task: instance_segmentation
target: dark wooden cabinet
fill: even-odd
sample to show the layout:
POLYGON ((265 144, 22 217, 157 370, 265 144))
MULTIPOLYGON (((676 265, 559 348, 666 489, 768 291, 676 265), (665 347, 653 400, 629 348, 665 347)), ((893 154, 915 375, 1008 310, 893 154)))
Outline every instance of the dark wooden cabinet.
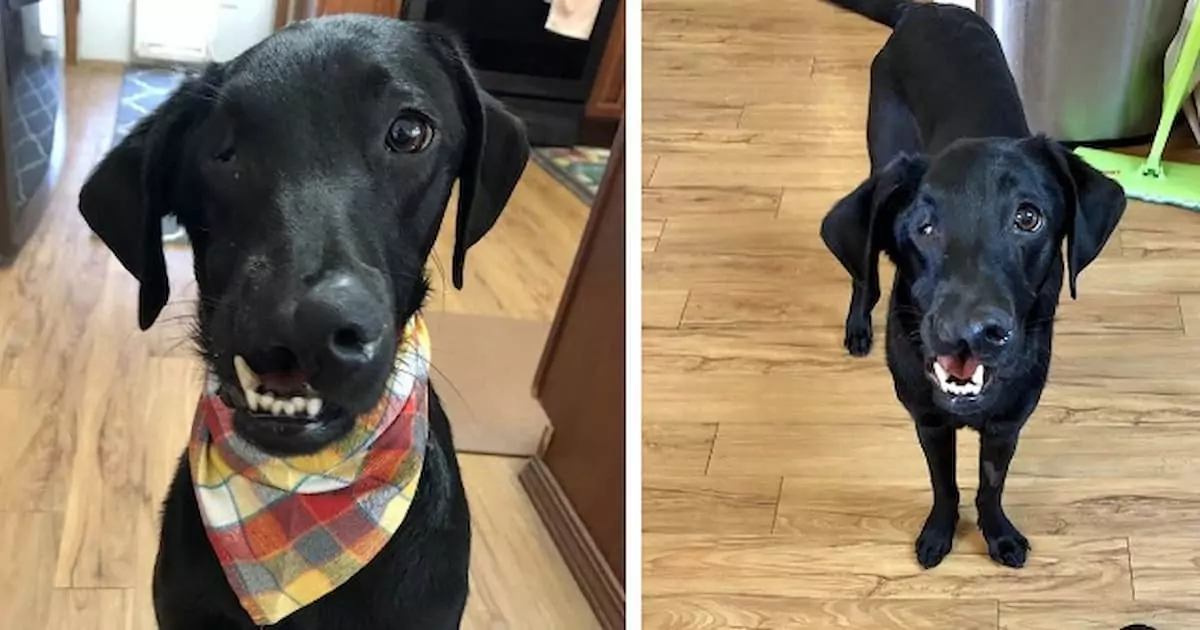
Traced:
POLYGON ((586 108, 586 117, 597 120, 617 120, 622 117, 624 110, 625 88, 625 1, 620 0, 617 11, 604 53, 597 72, 586 108))
POLYGON ((399 17, 402 8, 403 0, 278 0, 276 4, 275 24, 276 28, 280 28, 292 21, 325 15, 344 13, 360 13, 382 15, 393 17, 399 17))
POLYGON ((541 455, 533 459, 521 476, 528 493, 604 628, 624 628, 625 532, 625 155, 623 122, 618 128, 607 173, 595 201, 535 379, 534 392, 551 422, 552 434, 541 455))

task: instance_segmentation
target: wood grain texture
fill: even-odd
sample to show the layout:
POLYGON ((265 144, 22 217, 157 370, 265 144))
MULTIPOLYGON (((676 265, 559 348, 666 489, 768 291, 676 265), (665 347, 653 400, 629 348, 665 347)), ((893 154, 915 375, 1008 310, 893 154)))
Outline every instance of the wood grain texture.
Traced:
POLYGON ((1001 630, 1115 630, 1137 623, 1143 623, 1163 630, 1192 628, 1200 624, 1200 606, 1190 603, 1145 601, 1127 602, 1008 602, 1000 604, 999 617, 1001 630))
POLYGON ((1022 600, 1131 600, 1128 540, 1124 538, 1030 537, 1034 551, 1022 571, 1013 571, 991 561, 981 540, 979 545, 956 549, 934 572, 921 569, 913 556, 912 542, 889 542, 807 539, 771 536, 731 536, 659 534, 644 534, 644 594, 649 595, 685 595, 693 593, 765 594, 826 599, 894 598, 906 599, 991 598, 1022 600))
MULTIPOLYGON (((159 323, 146 334, 136 331, 137 284, 88 230, 76 208, 80 184, 111 143, 121 71, 107 67, 80 64, 67 72, 67 159, 42 226, 12 267, 0 270, 0 435, 0 626, 33 630, 86 627, 107 630, 155 630, 149 585, 157 547, 160 504, 185 443, 202 381, 202 368, 188 344, 188 328, 196 294, 187 248, 169 247, 167 259, 174 296, 159 323)), ((595 628, 591 611, 516 480, 521 460, 464 455, 460 459, 475 521, 471 586, 466 629, 595 628)), ((496 229, 473 251, 464 292, 436 294, 430 309, 550 321, 586 215, 586 207, 536 166, 531 166, 496 229)), ((438 243, 439 252, 448 252, 448 237, 438 243)))
POLYGON ((644 287, 642 297, 642 326, 656 328, 677 328, 680 324, 689 299, 689 292, 685 290, 658 290, 644 287))
MULTIPOLYGON (((781 4, 767 0, 645 0, 644 5, 644 217, 664 224, 643 256, 645 319, 643 327, 643 497, 645 626, 670 629, 895 628, 969 628, 1114 630, 1139 621, 1166 630, 1198 628, 1200 521, 1200 377, 1195 377, 1200 335, 1200 219, 1195 213, 1134 201, 1099 257, 1078 277, 1078 300, 1064 294, 1058 314, 1050 383, 1018 446, 1004 500, 1009 515, 1034 544, 1027 568, 1010 572, 989 561, 975 520, 978 438, 968 431, 958 435, 958 476, 962 495, 955 549, 943 564, 930 571, 917 570, 912 545, 932 503, 927 471, 910 419, 896 400, 881 348, 883 307, 875 310, 876 349, 865 359, 851 359, 841 347, 850 280, 819 238, 820 221, 868 172, 865 138, 870 63, 889 31, 823 2, 781 4), (765 523, 774 484, 782 478, 769 530, 765 523)), ((1175 149, 1168 158, 1200 162, 1200 151, 1175 149)), ((880 264, 884 306, 894 268, 880 264)))
POLYGON ((693 595, 648 597, 643 605, 646 630, 741 630, 749 628, 772 630, 799 628, 814 630, 843 630, 847 628, 869 628, 873 630, 994 630, 997 626, 997 605, 995 601, 981 600, 957 600, 945 603, 931 600, 828 600, 773 596, 738 595, 726 596, 697 594, 693 595))

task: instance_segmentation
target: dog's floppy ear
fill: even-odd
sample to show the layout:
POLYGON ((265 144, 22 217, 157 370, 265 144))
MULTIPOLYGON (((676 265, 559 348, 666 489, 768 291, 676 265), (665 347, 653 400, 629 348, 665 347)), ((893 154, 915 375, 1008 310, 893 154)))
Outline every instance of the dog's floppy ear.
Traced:
POLYGON ((138 320, 141 329, 146 330, 152 325, 166 303, 169 293, 168 279, 163 251, 161 221, 171 211, 172 193, 182 152, 178 145, 194 117, 195 85, 185 84, 154 112, 143 118, 127 136, 103 158, 86 180, 79 197, 79 209, 88 225, 140 284, 138 320))
POLYGON ((500 216, 525 169, 531 151, 523 123, 478 84, 461 44, 454 37, 442 32, 430 32, 435 46, 443 56, 458 85, 467 133, 465 147, 459 172, 459 193, 452 267, 452 278, 455 288, 463 287, 466 251, 484 237, 500 216))
POLYGON ((1050 156, 1063 192, 1065 206, 1068 216, 1066 237, 1068 244, 1067 250, 1069 289, 1073 300, 1076 296, 1076 281, 1078 274, 1099 255, 1121 218, 1126 207, 1126 195, 1120 184, 1098 171, 1061 144, 1043 136, 1039 136, 1045 151, 1050 156))
POLYGON ((878 286, 878 255, 888 247, 892 240, 892 226, 898 210, 910 203, 927 166, 925 157, 902 154, 861 183, 856 189, 836 203, 822 221, 821 236, 825 244, 851 276, 856 283, 878 286))

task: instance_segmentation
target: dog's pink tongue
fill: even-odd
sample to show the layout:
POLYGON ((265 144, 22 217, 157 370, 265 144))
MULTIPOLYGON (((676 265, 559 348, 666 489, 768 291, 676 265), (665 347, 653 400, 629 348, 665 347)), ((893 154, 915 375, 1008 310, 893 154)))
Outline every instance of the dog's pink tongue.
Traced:
POLYGON ((970 380, 979 364, 979 360, 973 356, 968 356, 964 357, 958 356, 942 355, 937 357, 937 362, 952 376, 961 381, 965 381, 970 380))
POLYGON ((306 381, 304 374, 298 371, 290 372, 277 372, 258 375, 264 388, 271 392, 289 394, 303 392, 306 381))

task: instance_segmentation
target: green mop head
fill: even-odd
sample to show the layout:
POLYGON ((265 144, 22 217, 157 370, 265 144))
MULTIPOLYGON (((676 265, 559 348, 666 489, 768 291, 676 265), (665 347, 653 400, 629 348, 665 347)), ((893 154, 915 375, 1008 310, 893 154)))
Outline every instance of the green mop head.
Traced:
POLYGON ((1159 169, 1152 168, 1145 157, 1127 155, 1115 152, 1079 147, 1074 152, 1090 165, 1116 181, 1124 188, 1127 197, 1139 199, 1153 203, 1172 205, 1200 212, 1200 164, 1190 164, 1175 162, 1161 162, 1159 169))

